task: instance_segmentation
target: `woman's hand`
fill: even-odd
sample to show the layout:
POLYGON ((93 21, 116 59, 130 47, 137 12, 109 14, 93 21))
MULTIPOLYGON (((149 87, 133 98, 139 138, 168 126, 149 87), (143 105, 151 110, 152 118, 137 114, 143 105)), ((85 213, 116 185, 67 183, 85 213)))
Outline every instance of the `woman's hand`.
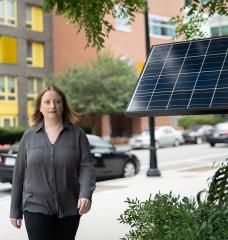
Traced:
POLYGON ((79 213, 80 215, 85 214, 90 210, 91 206, 91 201, 85 198, 80 198, 78 201, 78 206, 77 206, 79 210, 79 213))
POLYGON ((10 220, 12 225, 17 228, 20 229, 22 224, 22 219, 17 219, 11 218, 10 220))

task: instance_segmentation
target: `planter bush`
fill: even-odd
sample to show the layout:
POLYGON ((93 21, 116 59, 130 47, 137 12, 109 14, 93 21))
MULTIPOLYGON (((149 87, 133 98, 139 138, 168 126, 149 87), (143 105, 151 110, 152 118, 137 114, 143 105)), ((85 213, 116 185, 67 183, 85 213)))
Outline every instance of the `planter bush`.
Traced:
POLYGON ((130 225, 131 229, 121 240, 223 240, 228 239, 228 209, 219 207, 213 203, 205 203, 198 205, 195 199, 185 197, 181 199, 179 196, 174 196, 171 192, 168 194, 156 194, 154 198, 150 196, 149 199, 143 202, 136 198, 135 200, 127 199, 128 208, 123 213, 118 220, 122 223, 130 225))

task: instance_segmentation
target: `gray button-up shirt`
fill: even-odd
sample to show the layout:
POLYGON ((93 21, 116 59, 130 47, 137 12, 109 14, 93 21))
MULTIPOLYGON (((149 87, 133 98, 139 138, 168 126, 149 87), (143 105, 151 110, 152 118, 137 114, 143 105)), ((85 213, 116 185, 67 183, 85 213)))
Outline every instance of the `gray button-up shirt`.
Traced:
POLYGON ((78 198, 84 198, 91 199, 95 186, 95 174, 91 156, 90 149, 87 137, 82 129, 70 123, 65 123, 62 130, 59 135, 54 144, 51 143, 44 129, 44 122, 41 123, 25 132, 21 140, 17 157, 14 169, 11 199, 10 218, 22 219, 23 211, 36 212, 52 215, 55 214, 61 217, 78 214, 77 204, 78 198))

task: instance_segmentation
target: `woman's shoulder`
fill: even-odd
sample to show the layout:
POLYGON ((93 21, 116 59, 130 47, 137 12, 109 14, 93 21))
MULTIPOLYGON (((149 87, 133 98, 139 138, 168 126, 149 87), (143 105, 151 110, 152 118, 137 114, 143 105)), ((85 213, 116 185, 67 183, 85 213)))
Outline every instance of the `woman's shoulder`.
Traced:
POLYGON ((25 131, 23 135, 25 136, 29 136, 35 133, 41 128, 42 128, 42 124, 40 123, 35 125, 34 125, 29 128, 25 131))
POLYGON ((25 144, 30 141, 31 137, 30 137, 32 133, 32 129, 30 128, 26 130, 25 130, 21 138, 20 143, 21 144, 25 144))
POLYGON ((34 127, 30 127, 32 128, 29 128, 26 130, 25 131, 23 134, 23 137, 28 137, 35 131, 34 127))

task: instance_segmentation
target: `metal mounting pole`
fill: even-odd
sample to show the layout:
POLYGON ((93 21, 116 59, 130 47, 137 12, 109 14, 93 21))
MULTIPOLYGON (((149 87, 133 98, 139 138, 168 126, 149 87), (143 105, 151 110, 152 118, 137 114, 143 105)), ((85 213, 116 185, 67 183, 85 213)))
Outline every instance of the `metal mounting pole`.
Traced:
MULTIPOLYGON (((149 147, 150 155, 150 163, 149 168, 147 172, 147 176, 161 176, 161 174, 158 168, 157 167, 157 157, 155 143, 155 138, 154 129, 155 125, 154 121, 154 117, 149 117, 149 123, 150 141, 150 149, 149 147)), ((146 50, 146 54, 147 58, 149 56, 150 48, 150 43, 149 28, 148 15, 148 11, 146 10, 144 15, 145 17, 145 32, 146 50)))

